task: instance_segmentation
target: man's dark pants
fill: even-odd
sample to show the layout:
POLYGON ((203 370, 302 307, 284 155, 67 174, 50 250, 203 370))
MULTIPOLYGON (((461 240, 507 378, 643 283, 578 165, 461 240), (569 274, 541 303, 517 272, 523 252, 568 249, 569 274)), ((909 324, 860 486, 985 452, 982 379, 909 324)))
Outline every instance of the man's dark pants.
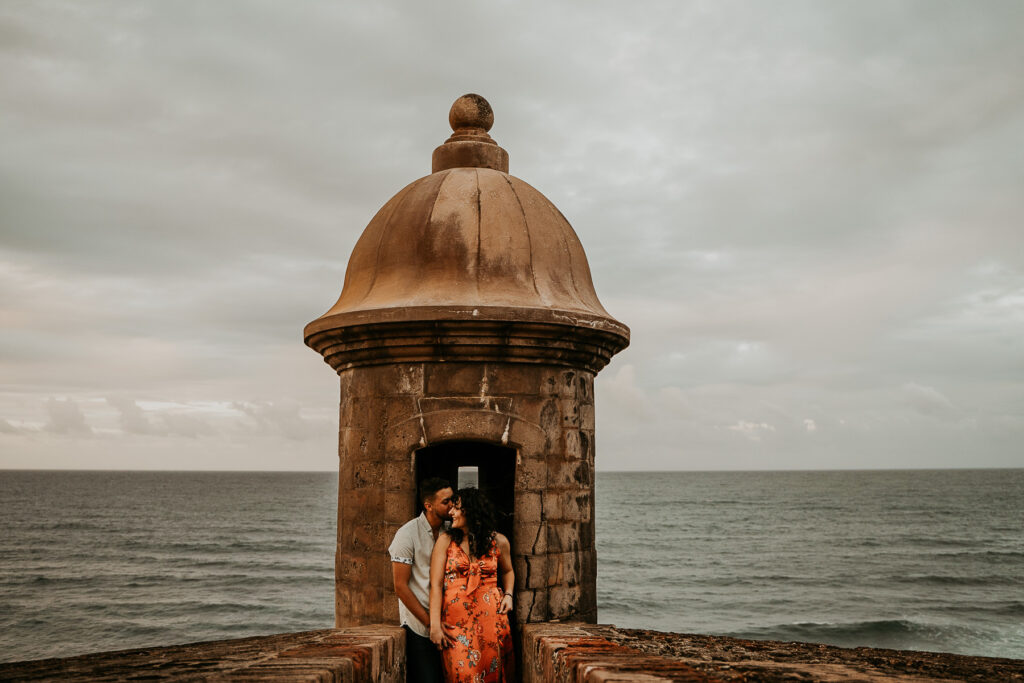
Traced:
POLYGON ((430 639, 417 634, 407 627, 403 625, 406 637, 406 679, 408 683, 443 683, 440 653, 430 639))

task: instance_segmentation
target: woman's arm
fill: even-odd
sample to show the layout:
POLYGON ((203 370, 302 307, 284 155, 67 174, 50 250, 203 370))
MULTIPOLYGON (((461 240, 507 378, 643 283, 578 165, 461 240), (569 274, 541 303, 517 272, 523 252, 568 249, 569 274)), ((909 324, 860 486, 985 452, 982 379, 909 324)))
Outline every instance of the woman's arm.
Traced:
POLYGON ((498 561, 499 567, 500 585, 504 594, 498 608, 498 613, 505 614, 513 609, 513 593, 515 580, 513 566, 511 560, 511 553, 509 541, 504 535, 496 532, 496 537, 499 553, 498 561))
POLYGON ((448 637, 441 625, 441 608, 443 597, 443 583, 447 549, 451 541, 450 537, 446 532, 440 533, 432 551, 429 578, 430 587, 429 598, 429 612, 430 640, 439 648, 444 648, 450 645, 448 637))

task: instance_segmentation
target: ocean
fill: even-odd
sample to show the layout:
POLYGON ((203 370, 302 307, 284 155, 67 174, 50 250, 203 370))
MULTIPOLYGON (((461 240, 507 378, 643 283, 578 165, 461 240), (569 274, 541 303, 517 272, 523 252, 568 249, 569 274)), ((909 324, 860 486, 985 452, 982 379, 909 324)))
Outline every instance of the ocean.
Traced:
MULTIPOLYGON (((703 473, 597 473, 598 619, 620 626, 684 632, 1024 658, 1024 470, 887 471, 703 473)), ((0 471, 0 559, 0 662, 330 627, 333 623, 333 565, 337 487, 334 473, 245 473, 0 471)))

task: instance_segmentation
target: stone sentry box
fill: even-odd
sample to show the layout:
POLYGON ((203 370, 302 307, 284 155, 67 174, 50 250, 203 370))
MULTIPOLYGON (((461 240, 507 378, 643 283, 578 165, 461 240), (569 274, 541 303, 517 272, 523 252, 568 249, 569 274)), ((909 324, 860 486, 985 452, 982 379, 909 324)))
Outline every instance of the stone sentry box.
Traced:
POLYGON ((320 353, 340 377, 338 544, 336 556, 335 612, 337 626, 397 622, 397 605, 386 548, 398 527, 417 514, 417 481, 440 473, 455 482, 459 467, 478 467, 480 484, 505 514, 503 526, 510 538, 516 575, 515 618, 519 623, 555 620, 597 621, 594 507, 594 377, 629 341, 629 329, 606 313, 595 293, 585 253, 573 229, 555 206, 533 187, 508 173, 508 154, 490 138, 493 110, 483 97, 467 94, 455 101, 448 118, 454 132, 433 154, 432 173, 408 185, 385 204, 367 226, 351 254, 340 299, 327 313, 305 326, 305 343, 320 353))

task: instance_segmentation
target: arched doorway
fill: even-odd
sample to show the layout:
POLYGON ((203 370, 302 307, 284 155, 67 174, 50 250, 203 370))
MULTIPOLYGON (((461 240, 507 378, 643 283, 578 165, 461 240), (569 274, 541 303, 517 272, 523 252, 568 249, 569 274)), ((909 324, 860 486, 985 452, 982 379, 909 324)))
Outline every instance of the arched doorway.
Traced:
POLYGON ((455 489, 468 486, 476 486, 490 499, 499 511, 498 530, 513 542, 514 488, 516 460, 516 449, 479 441, 449 441, 421 448, 416 453, 416 482, 418 491, 420 481, 430 477, 441 477, 448 480, 455 489))

